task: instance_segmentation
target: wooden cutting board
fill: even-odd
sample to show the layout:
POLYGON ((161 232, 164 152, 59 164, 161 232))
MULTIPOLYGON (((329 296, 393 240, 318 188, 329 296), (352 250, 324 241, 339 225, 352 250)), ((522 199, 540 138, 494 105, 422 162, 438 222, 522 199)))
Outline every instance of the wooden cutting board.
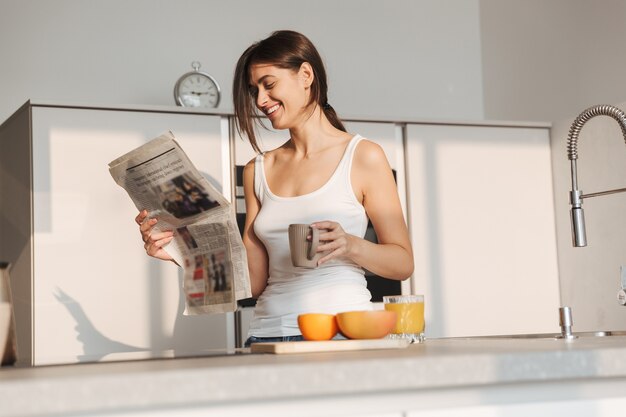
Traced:
POLYGON ((280 354, 303 353, 320 352, 343 351, 369 350, 380 349, 390 349, 405 348, 411 343, 407 340, 401 339, 363 339, 359 340, 340 340, 318 341, 308 341, 265 343, 255 343, 251 345, 251 353, 267 353, 280 354))

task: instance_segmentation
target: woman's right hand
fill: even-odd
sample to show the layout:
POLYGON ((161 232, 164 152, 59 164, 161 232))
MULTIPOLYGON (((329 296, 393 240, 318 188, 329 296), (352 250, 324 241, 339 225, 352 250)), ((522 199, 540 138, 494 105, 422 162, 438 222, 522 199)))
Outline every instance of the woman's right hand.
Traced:
POLYGON ((136 223, 139 225, 140 231, 146 252, 148 255, 162 260, 173 261, 173 258, 162 248, 173 239, 174 231, 169 231, 157 232, 152 229, 157 222, 157 218, 148 218, 148 214, 147 210, 142 210, 135 218, 136 223))

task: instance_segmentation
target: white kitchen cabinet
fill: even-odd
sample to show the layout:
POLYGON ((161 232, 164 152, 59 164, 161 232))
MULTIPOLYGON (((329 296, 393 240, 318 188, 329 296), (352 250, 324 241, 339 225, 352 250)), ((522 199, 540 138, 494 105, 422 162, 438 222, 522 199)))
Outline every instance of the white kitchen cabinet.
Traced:
POLYGON ((200 353, 208 349, 234 347, 233 315, 183 316, 182 271, 172 263, 155 260, 146 256, 134 218, 138 212, 125 191, 114 182, 108 171, 108 162, 168 130, 172 130, 181 145, 197 167, 230 197, 229 137, 227 119, 219 115, 196 114, 180 110, 154 109, 111 109, 45 105, 27 103, 0 128, 2 170, 0 177, 2 191, 0 232, 2 236, 0 258, 13 264, 11 276, 15 293, 19 363, 29 365, 166 356, 200 353))
POLYGON ((415 256, 414 291, 426 294, 426 337, 448 337, 476 335, 558 332, 559 283, 558 276, 555 222, 551 169, 549 127, 529 126, 409 124, 407 128, 407 176, 410 224, 415 256))

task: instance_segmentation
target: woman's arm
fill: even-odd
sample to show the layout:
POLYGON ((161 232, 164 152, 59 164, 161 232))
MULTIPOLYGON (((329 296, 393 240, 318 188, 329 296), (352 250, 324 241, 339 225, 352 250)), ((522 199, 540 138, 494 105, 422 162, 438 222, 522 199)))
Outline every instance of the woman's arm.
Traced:
POLYGON ((250 278, 252 295, 255 299, 261 294, 267 285, 268 273, 268 255, 265 247, 254 232, 253 225, 261 206, 254 192, 254 159, 245 166, 243 175, 244 183, 244 192, 246 207, 246 218, 243 235, 243 242, 246 249, 250 278))
POLYGON ((339 224, 332 222, 316 222, 316 228, 329 229, 329 233, 320 233, 320 240, 333 241, 326 245, 320 245, 317 251, 333 250, 333 252, 320 260, 320 263, 339 255, 346 256, 364 268, 382 277, 398 280, 403 280, 411 276, 414 269, 413 254, 407 227, 403 214, 393 174, 382 148, 373 142, 364 140, 359 143, 355 152, 351 175, 353 190, 362 203, 377 235, 377 244, 344 232, 339 224))

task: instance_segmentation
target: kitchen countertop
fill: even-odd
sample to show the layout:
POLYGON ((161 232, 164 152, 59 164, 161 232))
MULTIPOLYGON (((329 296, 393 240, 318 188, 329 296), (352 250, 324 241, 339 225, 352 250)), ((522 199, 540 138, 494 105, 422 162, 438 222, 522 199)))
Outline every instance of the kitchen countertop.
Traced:
POLYGON ((247 349, 213 356, 20 368, 5 367, 0 369, 0 415, 22 416, 138 410, 185 407, 196 404, 205 406, 289 399, 388 392, 403 392, 510 383, 528 383, 602 379, 626 377, 626 336, 584 337, 571 341, 559 339, 469 338, 433 339, 404 349, 280 355, 262 354, 249 354, 247 349))

